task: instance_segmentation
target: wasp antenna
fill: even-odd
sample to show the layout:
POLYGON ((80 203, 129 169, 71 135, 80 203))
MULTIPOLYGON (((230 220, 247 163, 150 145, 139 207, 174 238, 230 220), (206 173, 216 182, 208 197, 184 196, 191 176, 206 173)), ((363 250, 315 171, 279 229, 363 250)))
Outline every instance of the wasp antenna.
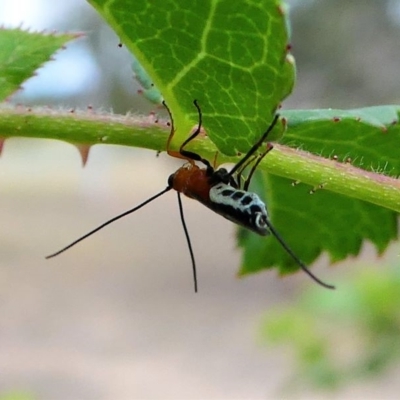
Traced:
POLYGON ((268 227, 271 232, 280 243, 285 250, 294 260, 301 268, 305 273, 309 275, 312 279, 320 285, 328 289, 335 289, 335 286, 326 283, 322 281, 313 274, 304 264, 292 251, 284 241, 277 231, 275 229, 269 220, 267 218, 266 223, 268 227))
POLYGON ((179 209, 181 220, 185 235, 188 246, 191 259, 192 263, 193 274, 194 286, 195 294, 198 290, 197 279, 196 265, 189 234, 188 231, 185 221, 184 217, 182 201, 181 199, 180 192, 177 192, 178 201, 179 209))
MULTIPOLYGON (((194 154, 194 153, 189 152, 185 152, 183 149, 186 145, 198 136, 201 131, 202 123, 202 113, 199 105, 197 100, 195 99, 193 102, 194 106, 195 106, 198 113, 198 122, 196 130, 191 134, 189 138, 188 138, 181 144, 180 149, 181 154, 186 154, 184 153, 190 154, 194 154)), ((194 158, 198 161, 202 161, 202 159, 199 155, 195 154, 196 157, 194 158)), ((209 164, 207 160, 205 164, 209 164)))
POLYGON ((139 205, 107 221, 91 231, 79 238, 60 250, 44 258, 48 259, 52 258, 64 252, 77 244, 106 226, 138 210, 149 203, 161 196, 167 192, 172 189, 172 186, 168 186, 167 188, 155 195, 151 197, 139 205))
POLYGON ((257 150, 266 139, 269 133, 272 131, 276 124, 280 116, 279 114, 276 114, 272 122, 269 126, 266 131, 261 137, 252 147, 242 159, 229 171, 229 175, 231 176, 240 169, 245 163, 257 150))
POLYGON ((203 158, 199 155, 196 153, 184 150, 184 148, 187 144, 193 140, 200 134, 202 125, 202 113, 199 105, 197 100, 195 99, 193 103, 197 110, 198 114, 198 124, 196 130, 181 144, 179 152, 183 157, 193 161, 193 160, 202 162, 205 166, 211 170, 214 170, 209 162, 209 161, 203 158))

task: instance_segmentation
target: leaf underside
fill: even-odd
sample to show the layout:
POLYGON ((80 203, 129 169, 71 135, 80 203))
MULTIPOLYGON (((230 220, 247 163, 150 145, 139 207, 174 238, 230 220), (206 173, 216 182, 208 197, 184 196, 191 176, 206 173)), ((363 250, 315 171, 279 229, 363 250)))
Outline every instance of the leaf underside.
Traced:
POLYGON ((268 126, 278 105, 290 93, 294 80, 294 65, 287 56, 288 42, 285 11, 279 0, 264 0, 256 2, 233 2, 229 0, 206 0, 187 3, 180 0, 158 0, 150 2, 146 0, 90 0, 90 2, 110 24, 148 73, 164 98, 173 115, 176 130, 173 143, 178 147, 199 120, 192 100, 197 99, 203 114, 204 127, 212 140, 222 153, 229 155, 247 151, 268 126))

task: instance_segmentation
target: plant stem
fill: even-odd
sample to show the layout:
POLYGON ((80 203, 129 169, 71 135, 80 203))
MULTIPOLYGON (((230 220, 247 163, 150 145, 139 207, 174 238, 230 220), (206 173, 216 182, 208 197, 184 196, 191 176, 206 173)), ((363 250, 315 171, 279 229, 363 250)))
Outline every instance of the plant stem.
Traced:
MULTIPOLYGON (((41 108, 18 107, 0 107, 0 138, 17 137, 24 137, 57 139, 76 144, 92 145, 97 144, 114 144, 138 147, 161 151, 165 151, 166 143, 170 128, 165 120, 157 121, 155 116, 141 116, 129 115, 125 116, 95 112, 90 109, 84 111, 41 108)), ((352 165, 331 160, 285 146, 274 144, 274 148, 260 164, 260 168, 272 174, 308 184, 314 187, 318 187, 375 204, 395 211, 400 212, 400 180, 354 167, 352 165)), ((189 144, 189 149, 200 154, 205 158, 213 160, 217 150, 211 141, 204 137, 189 144)), ((236 162, 238 158, 229 158, 219 154, 218 162, 236 162)))

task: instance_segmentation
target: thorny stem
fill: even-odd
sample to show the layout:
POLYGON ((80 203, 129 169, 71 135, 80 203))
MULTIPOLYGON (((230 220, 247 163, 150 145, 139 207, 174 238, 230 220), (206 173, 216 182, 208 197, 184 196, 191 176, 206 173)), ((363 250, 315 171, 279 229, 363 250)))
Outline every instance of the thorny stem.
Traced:
MULTIPOLYGON (((17 137, 27 137, 57 139, 76 144, 92 145, 97 144, 115 144, 145 148, 164 152, 170 128, 165 120, 156 121, 156 117, 124 116, 102 113, 98 113, 91 111, 57 110, 46 108, 28 108, 17 106, 0 108, 0 138, 17 137)), ((331 160, 284 146, 274 144, 274 148, 260 164, 260 168, 272 174, 309 184, 314 187, 322 185, 324 189, 375 204, 395 211, 400 212, 400 180, 357 168, 351 165, 331 160)), ((203 138, 190 143, 188 150, 193 151, 210 160, 214 159, 216 149, 210 140, 203 138)), ((237 162, 238 158, 227 158, 219 153, 218 162, 237 162)))

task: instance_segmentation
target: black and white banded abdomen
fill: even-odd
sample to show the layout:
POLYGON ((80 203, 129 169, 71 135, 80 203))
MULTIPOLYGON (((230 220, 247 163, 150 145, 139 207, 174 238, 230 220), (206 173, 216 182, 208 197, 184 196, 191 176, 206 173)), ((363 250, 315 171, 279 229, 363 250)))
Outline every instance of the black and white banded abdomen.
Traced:
POLYGON ((204 204, 217 213, 230 220, 254 232, 264 236, 270 233, 267 227, 266 221, 268 217, 266 207, 264 203, 257 194, 238 189, 224 183, 220 183, 210 188, 209 192, 210 204, 204 204))

